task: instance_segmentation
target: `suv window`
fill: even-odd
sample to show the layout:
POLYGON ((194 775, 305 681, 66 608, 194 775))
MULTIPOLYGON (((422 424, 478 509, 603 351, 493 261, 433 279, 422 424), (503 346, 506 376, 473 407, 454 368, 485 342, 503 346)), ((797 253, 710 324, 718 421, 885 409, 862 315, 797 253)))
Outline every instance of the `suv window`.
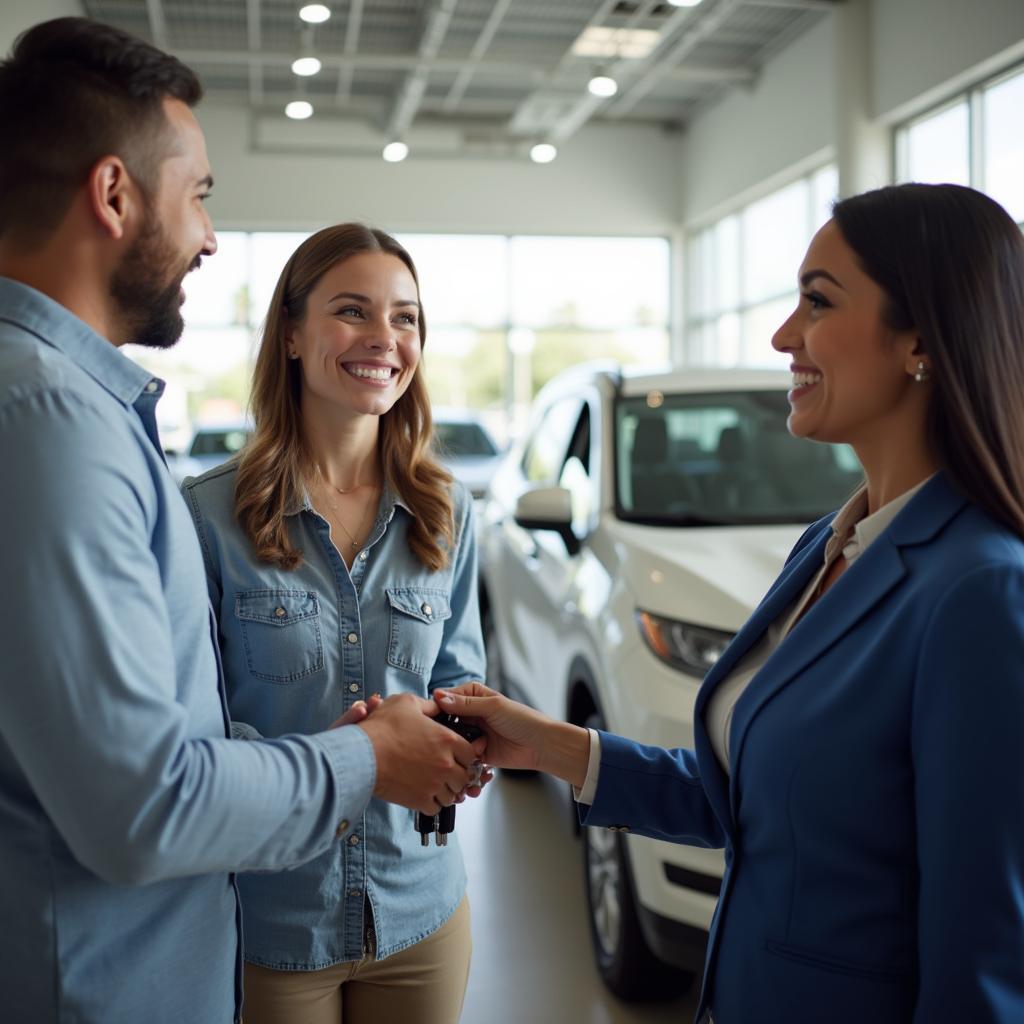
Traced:
POLYGON ((479 424, 469 421, 462 422, 450 421, 434 422, 434 433, 437 450, 444 455, 459 457, 481 456, 485 457, 496 455, 498 450, 491 438, 479 424))
POLYGON ((554 484, 564 464, 571 437, 578 423, 582 404, 582 399, 573 397, 556 401, 546 412, 530 438, 522 462, 523 473, 530 482, 537 485, 554 484))
POLYGON ((616 400, 616 488, 619 516, 664 525, 742 525, 810 522, 843 504, 864 477, 858 461, 849 446, 821 444, 791 437, 786 428, 789 406, 784 391, 752 391, 723 393, 665 394, 659 403, 648 403, 646 395, 616 400))
POLYGON ((204 429, 197 432, 190 448, 189 454, 193 456, 223 455, 228 456, 233 455, 244 447, 248 439, 248 431, 241 429, 204 429))

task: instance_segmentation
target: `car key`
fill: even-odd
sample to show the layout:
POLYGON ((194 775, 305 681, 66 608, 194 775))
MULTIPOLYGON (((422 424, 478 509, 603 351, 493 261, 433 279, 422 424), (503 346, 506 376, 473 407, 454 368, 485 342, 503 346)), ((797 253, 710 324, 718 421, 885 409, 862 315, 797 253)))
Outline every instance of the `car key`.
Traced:
MULTIPOLYGON (((453 804, 442 808, 433 816, 417 812, 415 818, 415 826, 421 837, 421 846, 428 846, 431 833, 435 835, 436 846, 447 846, 447 836, 454 830, 455 820, 455 805, 453 804)), ((458 716, 442 713, 434 719, 440 724, 451 729, 471 742, 484 734, 479 727, 461 721, 458 716)))

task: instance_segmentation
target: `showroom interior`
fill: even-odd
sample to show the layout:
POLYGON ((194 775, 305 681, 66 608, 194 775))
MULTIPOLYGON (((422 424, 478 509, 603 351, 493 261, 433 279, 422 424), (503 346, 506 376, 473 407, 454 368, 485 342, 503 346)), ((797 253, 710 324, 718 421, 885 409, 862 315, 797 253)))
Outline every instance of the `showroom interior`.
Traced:
MULTIPOLYGON (((618 373, 714 374, 721 390, 767 390, 790 365, 770 340, 797 300, 797 267, 835 199, 898 182, 950 182, 979 188, 1024 225, 1024 4, 1019 0, 342 0, 327 0, 321 21, 300 19, 300 0, 5 0, 0 7, 0 40, 6 52, 23 29, 50 16, 86 15, 148 39, 197 70, 207 92, 197 110, 216 184, 208 206, 221 247, 185 284, 185 335, 173 350, 125 350, 168 385, 157 416, 171 471, 202 472, 194 442, 205 429, 225 442, 227 458, 246 441, 249 377, 261 323, 285 258, 305 236, 329 224, 358 220, 393 233, 417 261, 428 334, 423 363, 439 419, 464 419, 485 432, 489 464, 519 457, 528 480, 556 482, 569 461, 590 471, 598 449, 590 434, 604 387, 619 402, 646 395, 646 406, 616 436, 638 443, 645 419, 675 384, 622 385, 618 373), (548 451, 536 396, 552 379, 567 380, 597 360, 601 364, 557 451, 548 451)), ((685 863, 667 853, 658 887, 634 879, 629 865, 665 842, 615 835, 585 852, 568 786, 542 774, 500 771, 480 799, 459 806, 458 828, 473 915, 473 959, 462 1019, 473 1024, 632 1024, 689 1020, 698 1005, 699 973, 676 966, 650 985, 602 975, 594 945, 641 904, 675 921, 677 904, 691 932, 710 916, 721 868, 714 853, 685 863)), ((771 582, 800 528, 843 500, 857 468, 840 460, 830 468, 839 502, 766 517, 766 567, 742 595, 729 594, 702 642, 727 641, 771 582)), ((512 665, 511 646, 528 646, 545 624, 528 611, 499 622, 504 577, 485 562, 502 556, 480 535, 487 653, 512 665)), ((565 574, 567 593, 589 564, 563 535, 523 528, 537 565, 565 574)), ((663 659, 670 697, 691 707, 701 672, 663 659)), ((693 717, 622 712, 653 743, 672 745, 672 723, 693 717)), ((578 725, 614 717, 596 700, 575 710, 578 725)), ((471 484, 482 531, 487 528, 487 479, 471 484)), ((561 604, 568 619, 585 614, 583 589, 561 604)), ((720 459, 737 412, 713 428, 720 459)), ((542 706, 548 713, 570 717, 571 694, 542 706)), ((634 922, 629 941, 657 943, 657 935, 634 922)), ((721 509, 749 507, 750 493, 723 497, 721 509)), ((643 548, 644 573, 661 573, 655 554, 643 548)), ((661 700, 645 691, 621 700, 661 700)))

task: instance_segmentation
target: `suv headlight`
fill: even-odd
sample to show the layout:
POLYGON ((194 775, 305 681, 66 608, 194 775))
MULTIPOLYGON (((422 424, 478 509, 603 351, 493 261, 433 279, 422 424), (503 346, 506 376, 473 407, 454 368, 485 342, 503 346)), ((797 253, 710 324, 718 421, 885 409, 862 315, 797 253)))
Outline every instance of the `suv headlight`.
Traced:
POLYGON ((638 609, 636 616, 640 633, 649 649, 661 660, 672 667, 696 678, 702 678, 717 661, 733 638, 734 634, 658 616, 638 609))

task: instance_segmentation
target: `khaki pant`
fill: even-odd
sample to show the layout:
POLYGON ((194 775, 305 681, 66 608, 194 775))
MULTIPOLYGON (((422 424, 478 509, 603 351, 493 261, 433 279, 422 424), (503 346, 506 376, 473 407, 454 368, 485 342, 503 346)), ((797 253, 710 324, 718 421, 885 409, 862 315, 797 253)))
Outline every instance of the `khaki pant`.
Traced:
POLYGON ((370 953, 361 960, 342 963, 317 971, 292 971, 276 970, 245 963, 243 1024, 429 1024, 458 1024, 467 984, 472 946, 468 897, 464 897, 452 916, 439 929, 421 941, 379 962, 370 953))

